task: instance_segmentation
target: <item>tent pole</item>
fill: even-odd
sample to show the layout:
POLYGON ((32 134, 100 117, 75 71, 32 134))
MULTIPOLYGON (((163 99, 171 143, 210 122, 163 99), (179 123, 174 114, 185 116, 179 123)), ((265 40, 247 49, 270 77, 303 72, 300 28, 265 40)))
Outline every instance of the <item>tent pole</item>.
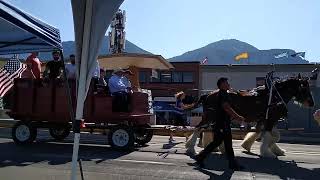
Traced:
POLYGON ((73 148, 72 163, 71 176, 71 180, 76 180, 77 174, 76 172, 77 168, 78 155, 80 138, 80 128, 81 120, 83 117, 84 102, 86 95, 86 86, 88 73, 86 69, 88 64, 87 63, 89 47, 89 40, 91 29, 92 22, 91 21, 93 4, 93 0, 90 0, 85 2, 85 17, 83 27, 84 31, 82 40, 83 42, 82 46, 80 67, 78 83, 77 92, 77 101, 76 110, 75 123, 73 127, 74 135, 74 143, 73 148))
POLYGON ((61 59, 63 63, 63 69, 64 67, 63 74, 64 78, 62 79, 65 81, 66 89, 66 93, 68 98, 67 98, 69 110, 70 119, 73 124, 74 122, 75 117, 74 114, 72 100, 70 87, 66 72, 65 65, 64 57, 63 55, 63 51, 61 50, 60 49, 61 59))
MULTIPOLYGON (((67 76, 65 67, 65 63, 63 53, 61 49, 60 51, 61 57, 63 64, 64 71, 63 72, 64 79, 66 86, 66 93, 68 97, 67 99, 68 103, 70 118, 72 122, 73 131, 75 134, 75 142, 77 137, 78 146, 73 148, 73 156, 75 155, 77 156, 72 158, 74 159, 74 158, 78 159, 78 152, 80 136, 80 122, 82 121, 77 121, 75 118, 75 116, 73 108, 72 101, 71 92, 68 79, 67 76), (76 150, 76 154, 75 152, 76 150)), ((75 167, 76 169, 76 164, 75 167)), ((77 177, 72 177, 75 178, 77 177)))

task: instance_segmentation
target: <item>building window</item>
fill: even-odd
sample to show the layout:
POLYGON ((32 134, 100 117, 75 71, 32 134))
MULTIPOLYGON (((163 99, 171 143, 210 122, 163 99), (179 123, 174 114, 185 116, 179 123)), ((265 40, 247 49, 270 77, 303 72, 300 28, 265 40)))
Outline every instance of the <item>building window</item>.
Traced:
POLYGON ((160 72, 157 70, 152 70, 152 74, 150 78, 150 81, 153 82, 160 82, 160 72))
POLYGON ((265 85, 265 77, 256 77, 256 87, 265 85))
POLYGON ((191 72, 183 72, 183 82, 188 83, 194 82, 193 81, 193 73, 191 72))
POLYGON ((139 73, 139 82, 143 83, 147 82, 147 76, 148 78, 147 73, 146 71, 142 71, 140 72, 139 73))
POLYGON ((172 79, 172 75, 171 72, 161 72, 161 82, 167 83, 171 83, 172 82, 171 77, 172 79))
POLYGON ((172 75, 173 82, 176 83, 183 82, 183 73, 181 72, 173 72, 172 75))
POLYGON ((158 78, 152 77, 151 78, 151 82, 171 83, 190 83, 194 82, 193 77, 193 72, 169 72, 165 71, 167 72, 159 72, 158 74, 158 78))

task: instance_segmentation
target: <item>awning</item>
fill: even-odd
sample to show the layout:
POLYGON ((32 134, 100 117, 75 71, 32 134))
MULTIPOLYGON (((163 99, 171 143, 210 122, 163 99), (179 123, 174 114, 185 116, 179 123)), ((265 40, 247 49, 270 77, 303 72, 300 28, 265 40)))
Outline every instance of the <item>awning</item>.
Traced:
POLYGON ((140 68, 146 68, 164 70, 172 69, 174 68, 171 63, 166 60, 160 55, 141 54, 129 53, 123 53, 119 54, 114 54, 110 55, 102 56, 98 58, 100 66, 106 69, 110 70, 118 68, 127 68, 130 66, 134 66, 140 68))
POLYGON ((0 54, 15 54, 26 53, 34 51, 51 51, 54 49, 62 49, 59 30, 41 21, 22 11, 8 3, 0 0, 0 54))

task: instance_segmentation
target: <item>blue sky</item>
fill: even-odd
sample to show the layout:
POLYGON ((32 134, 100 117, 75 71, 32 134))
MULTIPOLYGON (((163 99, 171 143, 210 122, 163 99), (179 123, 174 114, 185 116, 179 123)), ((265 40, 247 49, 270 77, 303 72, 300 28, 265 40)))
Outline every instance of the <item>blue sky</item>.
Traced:
MULTIPOLYGON (((292 49, 298 51, 306 51, 306 60, 320 62, 320 0, 314 0, 214 0, 125 0, 121 7, 127 11, 127 22, 126 27, 127 39, 142 48, 155 54, 160 54, 167 58, 181 54, 187 51, 193 50, 222 39, 237 39, 248 43, 260 49, 270 49, 277 48, 292 49)), ((60 29, 63 41, 74 39, 71 6, 69 0, 8 0, 13 4, 35 16, 60 29)))

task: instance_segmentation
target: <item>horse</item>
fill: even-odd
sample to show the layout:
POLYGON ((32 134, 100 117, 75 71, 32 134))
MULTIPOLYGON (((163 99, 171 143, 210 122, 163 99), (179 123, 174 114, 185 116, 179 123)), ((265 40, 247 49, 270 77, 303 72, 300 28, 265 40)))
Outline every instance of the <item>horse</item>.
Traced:
MULTIPOLYGON (((275 128, 279 119, 287 117, 287 104, 291 99, 305 106, 310 107, 314 106, 314 102, 309 87, 308 79, 303 78, 299 75, 298 77, 289 78, 284 80, 275 80, 271 91, 271 86, 262 88, 256 88, 248 92, 229 93, 230 95, 233 107, 237 112, 246 118, 246 122, 256 122, 256 130, 247 134, 241 145, 245 149, 249 151, 254 141, 262 134, 262 143, 260 147, 260 155, 263 157, 270 157, 274 158, 278 155, 283 155, 284 151, 275 144, 280 138, 280 132, 275 128)), ((203 117, 203 121, 200 123, 198 128, 186 144, 187 151, 194 149, 194 145, 197 137, 200 133, 200 127, 209 121, 203 117)), ((207 95, 206 104, 214 103, 211 95, 207 95)), ((204 113, 206 110, 204 106, 204 113)), ((221 148, 222 152, 223 148, 221 148)))
POLYGON ((302 78, 299 74, 298 77, 291 78, 283 80, 277 80, 274 85, 274 89, 271 98, 271 104, 268 106, 269 94, 270 89, 267 88, 257 91, 257 96, 252 97, 248 96, 240 97, 242 96, 233 96, 233 100, 235 105, 249 122, 257 122, 256 128, 256 132, 249 132, 245 137, 241 144, 241 146, 249 152, 252 145, 259 136, 262 136, 262 143, 260 147, 260 155, 263 157, 269 157, 274 158, 278 156, 284 155, 285 152, 286 151, 277 146, 276 142, 280 141, 280 134, 276 126, 279 119, 287 118, 287 105, 289 101, 294 100, 296 103, 306 107, 314 107, 314 101, 312 95, 310 91, 309 83, 307 78, 302 78))

